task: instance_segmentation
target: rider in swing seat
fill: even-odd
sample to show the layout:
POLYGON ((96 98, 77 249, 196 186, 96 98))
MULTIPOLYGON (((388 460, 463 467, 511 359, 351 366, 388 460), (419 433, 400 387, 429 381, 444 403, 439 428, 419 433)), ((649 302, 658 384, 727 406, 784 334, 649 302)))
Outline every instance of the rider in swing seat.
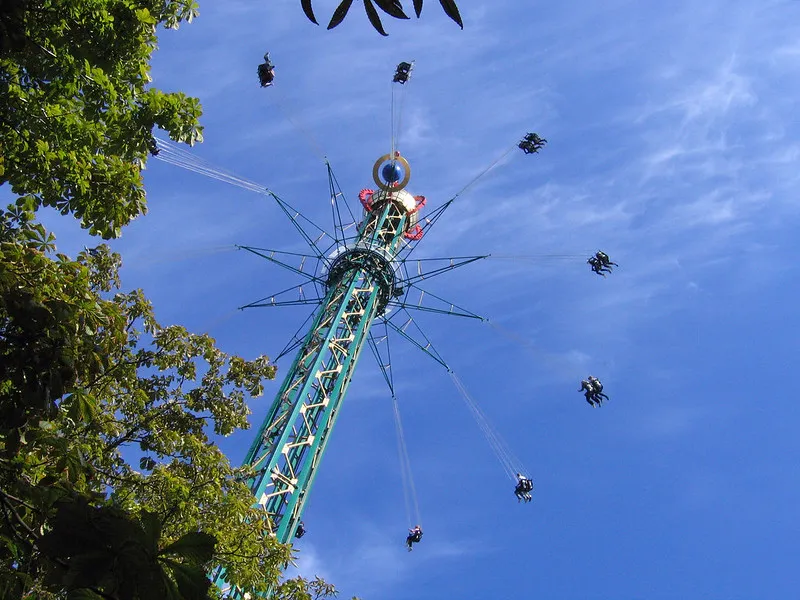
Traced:
POLYGON ((408 551, 411 552, 413 543, 419 543, 423 534, 421 527, 417 524, 413 529, 409 529, 409 534, 406 539, 406 543, 408 548, 408 551))

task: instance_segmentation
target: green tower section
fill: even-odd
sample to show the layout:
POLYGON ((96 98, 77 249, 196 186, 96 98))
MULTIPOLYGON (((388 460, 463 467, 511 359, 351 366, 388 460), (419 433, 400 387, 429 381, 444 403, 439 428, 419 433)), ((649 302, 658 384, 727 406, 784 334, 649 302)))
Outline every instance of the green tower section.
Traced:
MULTIPOLYGON (((382 185, 382 190, 361 197, 365 212, 354 241, 337 249, 325 262, 327 266, 324 276, 327 290, 313 322, 247 455, 245 463, 255 468, 255 476, 248 482, 259 506, 269 514, 273 534, 282 544, 291 541, 299 524, 304 506, 341 409, 342 403, 373 320, 384 312, 392 296, 399 293, 396 256, 409 239, 418 239, 417 212, 419 200, 397 185, 382 185)), ((233 599, 243 596, 223 580, 223 571, 215 574, 216 584, 233 599)))

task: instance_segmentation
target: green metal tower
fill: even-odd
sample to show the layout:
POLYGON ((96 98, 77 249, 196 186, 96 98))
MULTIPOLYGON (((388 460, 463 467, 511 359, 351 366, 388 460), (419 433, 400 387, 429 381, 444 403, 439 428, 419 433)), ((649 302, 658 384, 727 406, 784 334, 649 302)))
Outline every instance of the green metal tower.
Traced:
MULTIPOLYGON (((447 201, 420 220, 420 211, 426 204, 425 196, 414 196, 406 190, 412 172, 407 160, 394 150, 397 139, 392 131, 392 151, 375 161, 372 174, 377 190, 363 189, 358 196, 364 211, 357 218, 351 211, 327 161, 334 234, 327 233, 271 191, 239 177, 177 153, 167 145, 169 162, 272 197, 306 242, 312 253, 304 254, 244 246, 239 246, 304 278, 303 283, 242 307, 316 305, 307 332, 297 334, 276 360, 297 349, 294 359, 244 461, 255 473, 248 482, 257 503, 269 516, 271 534, 282 544, 293 540, 300 524, 302 512, 325 451, 360 354, 367 344, 376 358, 392 395, 404 481, 412 481, 388 355, 388 333, 390 329, 446 368, 511 480, 523 469, 413 318, 410 311, 445 314, 486 321, 480 316, 421 288, 419 283, 482 259, 490 255, 409 259, 425 232, 436 223, 448 207, 465 191, 516 147, 535 153, 545 141, 532 134, 502 155, 447 201), (384 335, 378 338, 369 332, 376 319, 383 327, 384 335), (540 145, 532 149, 523 146, 532 135, 540 145), (314 287, 317 297, 307 296, 303 286, 314 287), (296 292, 298 297, 284 301, 285 294, 296 292), (378 345, 385 340, 385 356, 378 345), (316 270, 309 271, 308 265, 316 262, 316 270)), ((247 598, 225 581, 223 568, 217 568, 212 579, 227 598, 247 598)), ((400 63, 393 83, 405 84, 414 63, 400 63)), ((419 514, 412 482, 407 504, 414 503, 418 524, 419 514)))
MULTIPOLYGON (((276 259, 277 252, 248 247, 242 247, 307 277, 322 287, 323 298, 284 302, 270 298, 247 306, 271 306, 319 303, 313 322, 299 345, 299 349, 245 459, 245 463, 255 468, 255 476, 248 482, 258 503, 269 515, 274 536, 283 544, 292 540, 299 524, 304 504, 321 462, 358 359, 368 339, 368 334, 374 319, 384 314, 390 302, 403 296, 408 279, 401 274, 398 255, 407 244, 422 238, 422 228, 418 223, 418 212, 425 202, 424 196, 413 196, 405 188, 412 174, 408 163, 397 151, 377 159, 372 176, 379 190, 363 190, 359 196, 364 210, 355 235, 345 238, 341 218, 338 222, 335 249, 326 256, 320 252, 316 257, 322 266, 313 277, 276 259)), ((317 246, 296 220, 300 214, 273 195, 313 249, 317 246)), ((216 584, 233 599, 243 597, 237 590, 231 590, 219 570, 215 575, 216 584)), ((341 194, 328 167, 333 205, 341 194)))
MULTIPOLYGON (((284 543, 291 540, 299 522, 303 506, 325 450, 356 364, 374 318, 384 312, 392 295, 397 293, 394 258, 416 224, 417 200, 398 185, 392 188, 384 184, 384 189, 373 194, 359 226, 355 243, 340 248, 330 260, 325 283, 327 291, 319 310, 247 455, 246 463, 257 469, 257 475, 250 485, 258 502, 269 514, 278 540, 284 543)), ((410 174, 406 165, 406 181, 410 174)))

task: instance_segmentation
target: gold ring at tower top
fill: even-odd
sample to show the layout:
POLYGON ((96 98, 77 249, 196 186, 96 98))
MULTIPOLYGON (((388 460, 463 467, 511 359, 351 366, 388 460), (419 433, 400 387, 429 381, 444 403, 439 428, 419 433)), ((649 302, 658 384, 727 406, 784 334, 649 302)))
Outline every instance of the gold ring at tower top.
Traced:
POLYGON ((411 172, 410 166, 407 160, 396 152, 393 157, 391 153, 381 156, 375 163, 373 169, 373 180, 380 189, 386 191, 396 191, 404 189, 410 180, 411 172), (379 174, 380 166, 385 162, 390 160, 400 162, 404 170, 404 177, 401 182, 393 183, 385 183, 380 179, 379 174))

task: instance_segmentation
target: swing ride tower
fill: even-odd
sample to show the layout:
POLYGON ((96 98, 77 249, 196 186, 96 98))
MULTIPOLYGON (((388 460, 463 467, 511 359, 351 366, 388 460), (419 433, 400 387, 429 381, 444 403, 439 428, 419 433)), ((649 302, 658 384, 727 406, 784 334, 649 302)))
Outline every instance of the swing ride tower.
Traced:
MULTIPOLYGON (((547 141, 531 133, 507 150, 445 202, 420 219, 419 213, 425 204, 425 196, 414 196, 406 190, 412 172, 408 161, 396 151, 395 120, 399 131, 400 111, 395 117, 395 89, 407 82, 413 63, 400 63, 392 87, 392 150, 375 161, 372 174, 377 190, 363 189, 358 196, 364 210, 356 216, 346 201, 326 157, 334 230, 330 234, 264 186, 219 168, 159 138, 159 160, 272 198, 309 246, 311 255, 237 245, 305 279, 303 283, 239 308, 315 305, 310 317, 276 359, 297 352, 243 462, 252 469, 248 484, 254 496, 254 504, 266 512, 270 535, 284 545, 300 534, 301 516, 362 350, 369 345, 391 393, 408 524, 421 522, 392 373, 389 338, 398 335, 445 368, 466 405, 499 460, 507 477, 516 485, 519 474, 529 472, 491 424, 485 414, 412 316, 413 312, 454 316, 488 322, 487 319, 435 294, 419 284, 492 255, 410 259, 419 242, 457 198, 517 148, 534 155, 547 141), (307 297, 302 286, 309 285, 316 290, 316 297, 307 297), (316 262, 317 268, 310 273, 304 266, 316 262), (296 291, 299 296, 289 300, 281 299, 296 291)), ((225 567, 217 566, 210 577, 226 599, 252 598, 226 580, 225 567)))
POLYGON ((256 471, 249 483, 257 502, 269 515, 272 534, 283 544, 291 541, 299 525, 302 509, 328 443, 359 356, 364 347, 372 321, 384 313, 391 299, 402 293, 396 256, 407 242, 421 237, 421 228, 417 223, 419 209, 424 203, 424 196, 415 197, 405 190, 412 170, 406 160, 396 152, 382 157, 374 164, 373 177, 380 190, 363 190, 360 195, 364 213, 354 240, 335 249, 326 262, 324 282, 327 292, 244 461, 256 471))

